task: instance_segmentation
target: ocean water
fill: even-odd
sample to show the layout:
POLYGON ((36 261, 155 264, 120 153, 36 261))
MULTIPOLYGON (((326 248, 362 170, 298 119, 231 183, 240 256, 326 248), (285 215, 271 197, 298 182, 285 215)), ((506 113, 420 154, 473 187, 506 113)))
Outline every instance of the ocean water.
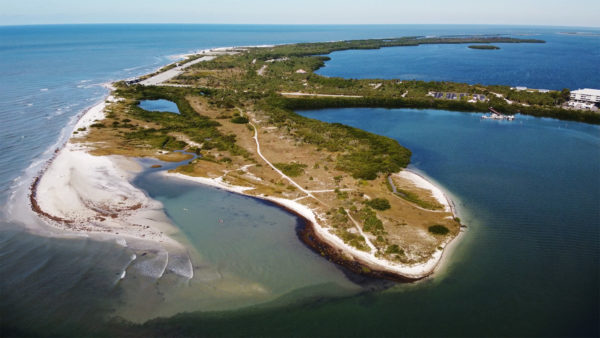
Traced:
POLYGON ((65 139, 77 115, 107 94, 104 83, 147 73, 187 52, 210 47, 422 35, 505 34, 546 39, 547 45, 502 45, 501 51, 465 51, 463 46, 431 46, 335 53, 322 74, 351 77, 409 78, 507 84, 543 88, 598 87, 599 37, 558 34, 565 31, 599 31, 579 28, 431 25, 389 26, 110 25, 0 27, 0 205, 0 316, 3 333, 78 335, 91 332, 145 335, 161 334, 294 335, 598 335, 600 192, 600 130, 595 126, 544 119, 521 117, 511 124, 480 120, 478 115, 439 111, 358 109, 303 112, 306 116, 348 124, 398 139, 413 151, 413 167, 432 177, 456 197, 468 230, 441 272, 435 278, 407 286, 352 282, 343 272, 303 246, 294 235, 299 219, 264 202, 166 178, 149 168, 134 183, 164 204, 166 213, 181 230, 194 252, 196 277, 187 283, 167 276, 157 281, 129 271, 124 279, 119 278, 131 260, 131 251, 118 245, 79 238, 60 239, 35 236, 23 230, 23 220, 5 220, 16 186, 29 185, 38 168, 65 139), (105 321, 115 315, 136 323, 105 321))

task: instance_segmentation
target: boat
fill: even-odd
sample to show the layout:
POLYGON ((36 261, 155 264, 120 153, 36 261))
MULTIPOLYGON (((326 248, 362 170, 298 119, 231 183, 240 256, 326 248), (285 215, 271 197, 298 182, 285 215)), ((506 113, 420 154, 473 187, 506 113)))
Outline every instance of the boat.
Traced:
POLYGON ((511 115, 503 114, 498 111, 492 107, 487 108, 490 110, 491 114, 487 115, 484 115, 480 118, 485 119, 502 120, 506 120, 510 121, 514 120, 515 116, 511 115))

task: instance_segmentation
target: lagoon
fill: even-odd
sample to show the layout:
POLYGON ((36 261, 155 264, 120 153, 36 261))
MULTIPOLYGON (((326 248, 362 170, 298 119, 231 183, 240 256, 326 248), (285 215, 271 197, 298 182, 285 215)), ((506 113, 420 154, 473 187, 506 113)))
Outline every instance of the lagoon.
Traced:
POLYGON ((138 106, 143 109, 147 111, 164 112, 168 112, 177 114, 181 114, 179 110, 176 103, 162 99, 157 100, 141 100, 138 106))

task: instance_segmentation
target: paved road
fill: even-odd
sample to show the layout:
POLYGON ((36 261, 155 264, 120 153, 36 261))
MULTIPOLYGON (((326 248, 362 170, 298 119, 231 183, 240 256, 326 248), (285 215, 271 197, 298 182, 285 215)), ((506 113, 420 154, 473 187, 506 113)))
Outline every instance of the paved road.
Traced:
POLYGON ((184 69, 189 67, 200 62, 213 60, 217 56, 204 56, 192 61, 186 63, 182 65, 160 73, 140 82, 141 85, 147 85, 145 86, 154 85, 159 85, 183 73, 184 69))

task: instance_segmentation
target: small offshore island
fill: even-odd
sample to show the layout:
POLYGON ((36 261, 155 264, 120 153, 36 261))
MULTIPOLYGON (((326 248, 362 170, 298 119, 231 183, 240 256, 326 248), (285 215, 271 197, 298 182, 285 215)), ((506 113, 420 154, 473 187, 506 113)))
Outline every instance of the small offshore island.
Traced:
MULTIPOLYGON (((161 213, 160 205, 130 183, 133 176, 143 168, 133 158, 150 157, 169 162, 182 162, 176 169, 163 172, 168 176, 187 180, 270 201, 304 218, 308 222, 299 235, 303 241, 327 258, 357 273, 402 281, 418 280, 433 273, 449 243, 460 233, 461 225, 451 202, 443 191, 418 174, 405 169, 410 162, 411 152, 394 140, 340 124, 331 124, 299 116, 293 110, 335 107, 400 107, 448 109, 470 112, 485 112, 491 106, 506 114, 518 113, 595 123, 600 123, 599 114, 559 107, 569 98, 564 92, 517 92, 506 86, 489 86, 439 82, 327 78, 314 73, 329 58, 323 55, 340 50, 450 43, 540 43, 544 41, 496 37, 430 38, 399 38, 215 49, 203 51, 139 79, 114 83, 109 99, 85 113, 76 125, 70 140, 55 156, 31 187, 30 199, 33 210, 50 223, 63 230, 98 234, 126 242, 127 240, 152 242, 177 253, 177 259, 184 259, 185 246, 172 236, 177 231, 161 213), (167 100, 176 104, 178 112, 142 110, 139 103, 150 100, 167 100), (448 100, 432 96, 432 92, 452 92, 485 95, 485 99, 448 100)), ((190 261, 188 270, 172 271, 191 279, 193 269, 190 261)))
POLYGON ((470 45, 467 47, 471 49, 488 50, 498 50, 501 48, 493 45, 470 45))

